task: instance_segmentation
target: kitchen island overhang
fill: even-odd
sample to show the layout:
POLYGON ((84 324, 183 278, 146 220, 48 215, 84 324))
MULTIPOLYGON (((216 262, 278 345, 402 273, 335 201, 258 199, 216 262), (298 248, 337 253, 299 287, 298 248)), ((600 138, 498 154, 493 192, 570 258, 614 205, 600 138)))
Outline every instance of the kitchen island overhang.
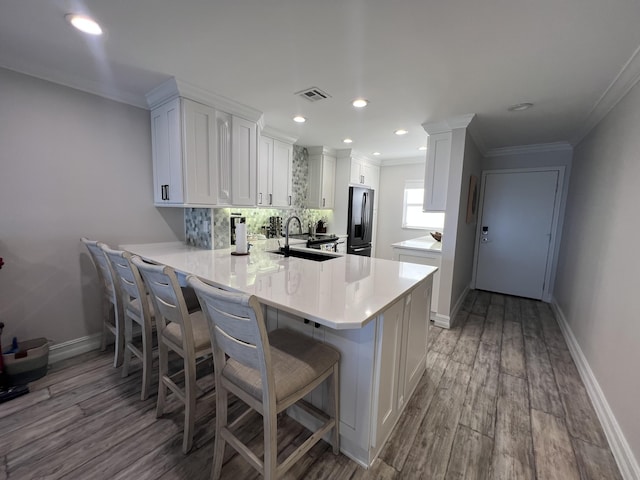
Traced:
MULTIPOLYGON (((178 243, 124 245, 120 247, 151 261, 171 266, 182 275, 192 274, 217 287, 256 295, 263 305, 268 329, 289 328, 332 345, 341 352, 340 373, 340 421, 341 451, 367 468, 375 460, 426 368, 427 338, 433 274, 435 267, 350 255, 339 256, 328 261, 320 262, 291 257, 285 258, 270 252, 275 244, 267 242, 257 244, 248 256, 231 256, 231 250, 205 250, 178 243)), ((326 389, 322 387, 312 393, 312 402, 322 409, 327 405, 326 389)), ((302 411, 293 409, 288 413, 304 423, 312 424, 302 411)))

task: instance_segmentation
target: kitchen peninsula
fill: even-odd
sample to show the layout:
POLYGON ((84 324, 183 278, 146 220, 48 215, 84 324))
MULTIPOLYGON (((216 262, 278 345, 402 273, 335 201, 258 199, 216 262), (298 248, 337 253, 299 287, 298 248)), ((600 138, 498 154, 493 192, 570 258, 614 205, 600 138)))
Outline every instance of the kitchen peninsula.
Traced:
MULTIPOLYGON (((182 275, 193 274, 218 287, 255 295, 263 305, 268 329, 290 328, 332 345, 341 352, 340 373, 340 423, 341 451, 362 465, 369 467, 376 458, 425 370, 428 323, 434 267, 351 255, 337 255, 328 261, 318 262, 271 253, 279 246, 274 240, 257 241, 248 256, 233 256, 230 249, 206 250, 175 243, 125 245, 121 247, 148 260, 171 266, 182 275)), ((312 393, 312 402, 321 408, 326 406, 326 391, 320 388, 312 393)), ((302 410, 291 410, 290 414, 307 425, 310 420, 302 410)))

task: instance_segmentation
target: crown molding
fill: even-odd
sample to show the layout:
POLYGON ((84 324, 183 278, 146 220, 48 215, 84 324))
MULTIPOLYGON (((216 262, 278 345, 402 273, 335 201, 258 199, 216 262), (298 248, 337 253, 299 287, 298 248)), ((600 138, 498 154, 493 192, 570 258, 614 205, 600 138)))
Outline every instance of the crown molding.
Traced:
POLYGON ((325 146, 313 146, 309 147, 304 147, 306 148, 309 155, 325 155, 336 156, 337 158, 337 152, 335 149, 325 146))
POLYGON ((515 155, 538 153, 543 153, 563 151, 572 151, 573 149, 572 145, 567 142, 554 142, 556 143, 539 144, 535 144, 518 146, 504 147, 492 149, 488 151, 483 156, 487 158, 515 155))
POLYGON ((293 144, 297 141, 297 137, 293 137, 286 133, 267 125, 261 128, 261 135, 265 136, 287 143, 293 144))
POLYGON ((254 122, 263 123, 263 113, 253 108, 223 96, 214 93, 173 77, 167 80, 146 94, 146 99, 150 110, 177 97, 184 97, 219 109, 223 111, 246 119, 254 122))
POLYGON ((422 157, 395 158, 397 159, 386 159, 381 161, 381 167, 400 166, 405 165, 422 164, 424 165, 426 161, 426 155, 422 157))
POLYGON ((20 74, 25 75, 45 81, 107 99, 147 110, 148 107, 143 96, 119 89, 103 82, 97 82, 84 78, 79 80, 77 77, 69 76, 65 73, 54 69, 44 69, 40 68, 38 73, 32 72, 27 69, 12 68, 0 65, 1 68, 20 74))
POLYGON ((637 83, 640 79, 640 46, 639 46, 615 78, 595 104, 587 116, 585 122, 571 141, 571 145, 576 145, 582 141, 586 136, 622 99, 637 83))
POLYGON ((467 131, 470 135, 474 142, 481 155, 485 155, 488 150, 484 141, 479 131, 478 126, 478 121, 475 119, 478 117, 474 117, 473 121, 470 122, 467 131))
POLYGON ((457 116, 445 120, 436 122, 427 122, 422 124, 422 126, 429 135, 440 133, 448 132, 454 129, 467 128, 474 118, 476 114, 466 114, 457 116))
POLYGON ((345 158, 354 159, 366 162, 378 166, 382 165, 380 159, 374 159, 356 150, 352 149, 337 149, 336 154, 337 158, 345 158))

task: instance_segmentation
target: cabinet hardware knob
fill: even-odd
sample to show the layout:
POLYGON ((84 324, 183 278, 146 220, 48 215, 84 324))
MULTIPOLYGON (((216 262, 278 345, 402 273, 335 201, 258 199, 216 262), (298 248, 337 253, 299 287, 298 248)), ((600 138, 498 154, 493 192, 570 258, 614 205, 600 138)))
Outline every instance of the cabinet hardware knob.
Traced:
POLYGON ((323 201, 322 204, 324 208, 326 204, 325 198, 323 198, 323 201))
POLYGON ((273 203, 273 195, 271 192, 269 195, 269 205, 272 205, 273 203))
POLYGON ((263 199, 262 196, 263 195, 261 191, 259 194, 259 202, 257 203, 262 204, 263 199))
POLYGON ((319 328, 321 325, 317 322, 315 322, 314 326, 315 328, 319 328))
POLYGON ((307 320, 305 317, 304 322, 306 324, 308 324, 310 322, 308 318, 307 320))
POLYGON ((292 197, 293 196, 289 195, 289 206, 293 205, 292 204, 292 197))

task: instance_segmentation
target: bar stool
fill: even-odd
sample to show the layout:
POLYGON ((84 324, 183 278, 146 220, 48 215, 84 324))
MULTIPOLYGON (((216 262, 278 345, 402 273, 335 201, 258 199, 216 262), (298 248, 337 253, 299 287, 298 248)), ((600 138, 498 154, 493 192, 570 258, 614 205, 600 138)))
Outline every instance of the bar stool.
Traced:
POLYGON ((102 246, 107 246, 103 243, 82 237, 81 241, 87 247, 96 269, 101 287, 102 293, 103 329, 101 349, 103 352, 106 348, 108 334, 112 334, 115 339, 114 367, 119 367, 123 361, 124 347, 123 310, 120 291, 116 281, 114 282, 112 269, 102 250, 102 246), (111 320, 111 314, 113 311, 113 323, 111 320))
POLYGON ((277 330, 267 334, 261 307, 256 297, 245 294, 229 292, 207 285, 191 274, 186 282, 195 289, 209 324, 213 349, 216 386, 216 430, 212 479, 216 480, 220 478, 226 442, 244 457, 246 461, 268 480, 280 478, 300 458, 321 439, 324 434, 332 429, 333 453, 339 454, 339 366, 340 353, 333 348, 287 329, 277 330), (277 465, 277 414, 298 402, 303 409, 322 421, 321 427, 287 457, 281 464, 277 465), (253 408, 263 416, 264 430, 264 456, 262 461, 232 432, 243 421, 253 408), (303 397, 329 378, 329 401, 332 412, 331 417, 304 401, 303 397), (251 407, 230 425, 227 419, 227 400, 230 392, 251 407))
POLYGON ((133 256, 130 261, 138 268, 148 290, 154 306, 158 341, 159 363, 159 377, 158 396, 156 413, 158 417, 163 415, 168 389, 185 404, 185 419, 183 439, 183 453, 188 453, 192 446, 195 417, 196 395, 196 359, 209 358, 212 352, 207 322, 202 311, 189 312, 174 270, 168 266, 147 264, 139 256, 133 256), (171 376, 168 373, 168 356, 169 348, 183 358, 184 370, 171 376), (181 389, 174 381, 175 377, 183 371, 185 379, 185 389, 181 389))
POLYGON ((132 256, 129 252, 109 249, 106 245, 102 245, 102 249, 111 265, 114 278, 121 292, 124 315, 124 355, 122 377, 128 377, 132 354, 142 361, 142 380, 141 399, 146 400, 149 395, 151 380, 151 371, 153 359, 152 351, 153 347, 152 340, 152 333, 154 317, 154 311, 141 276, 137 268, 130 260, 132 256), (142 337, 142 351, 133 343, 133 323, 140 326, 142 337))

